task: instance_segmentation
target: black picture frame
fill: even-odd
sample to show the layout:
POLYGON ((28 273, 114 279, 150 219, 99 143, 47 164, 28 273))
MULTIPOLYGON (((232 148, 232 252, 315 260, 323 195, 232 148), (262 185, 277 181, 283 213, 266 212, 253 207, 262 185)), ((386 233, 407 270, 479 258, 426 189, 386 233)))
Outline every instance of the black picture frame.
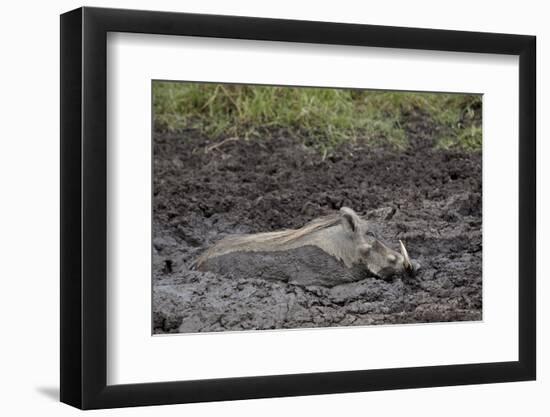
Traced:
POLYGON ((532 36, 440 30, 210 15, 95 8, 84 7, 61 15, 61 311, 61 401, 82 409, 88 409, 336 393, 534 380, 536 376, 536 134, 536 38, 532 36), (515 55, 519 56, 519 337, 519 361, 505 362, 282 375, 119 385, 107 386, 106 299, 107 190, 106 95, 106 41, 108 32, 121 32, 329 44, 515 55))

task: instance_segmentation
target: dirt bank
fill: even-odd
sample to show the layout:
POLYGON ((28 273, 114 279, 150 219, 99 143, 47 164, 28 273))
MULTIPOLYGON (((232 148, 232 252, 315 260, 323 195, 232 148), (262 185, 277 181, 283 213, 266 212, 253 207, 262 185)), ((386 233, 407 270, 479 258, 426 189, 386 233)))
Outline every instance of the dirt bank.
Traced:
POLYGON ((171 134, 155 133, 154 138, 153 264, 153 320, 155 333, 336 326, 468 320, 480 320, 482 311, 481 154, 433 149, 433 127, 419 118, 408 123, 407 132, 411 145, 405 152, 387 148, 372 149, 360 144, 344 144, 324 158, 320 153, 283 133, 275 133, 263 140, 229 140, 219 146, 194 131, 171 134), (398 239, 405 241, 411 257, 420 261, 423 269, 415 278, 386 281, 373 278, 334 287, 305 287, 259 279, 242 279, 188 270, 190 263, 209 245, 228 234, 260 232, 301 226, 311 219, 341 207, 348 206, 371 220, 377 234, 396 249, 398 239))

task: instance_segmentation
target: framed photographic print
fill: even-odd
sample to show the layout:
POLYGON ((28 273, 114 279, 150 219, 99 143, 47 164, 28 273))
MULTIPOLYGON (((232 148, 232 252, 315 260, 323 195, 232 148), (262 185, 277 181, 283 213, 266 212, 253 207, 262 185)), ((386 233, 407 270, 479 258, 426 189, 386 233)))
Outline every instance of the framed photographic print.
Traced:
POLYGON ((535 37, 527 36, 259 18, 92 8, 81 8, 61 15, 61 401, 85 409, 533 380, 536 374, 535 259, 535 37))

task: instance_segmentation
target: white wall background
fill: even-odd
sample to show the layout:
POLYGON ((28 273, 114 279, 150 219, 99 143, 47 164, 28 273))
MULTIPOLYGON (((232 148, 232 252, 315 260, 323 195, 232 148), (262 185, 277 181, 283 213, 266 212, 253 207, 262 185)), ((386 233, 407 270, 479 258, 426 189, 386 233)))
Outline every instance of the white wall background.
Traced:
MULTIPOLYGON (((63 0, 52 3, 34 1, 5 3, 2 9, 1 35, 0 94, 1 135, 0 140, 0 189, 3 193, 0 208, 0 274, 2 293, 0 301, 1 338, 0 351, 0 409, 3 415, 75 415, 78 411, 58 402, 59 278, 59 14, 82 5, 78 1, 63 0)), ((486 2, 463 0, 452 2, 432 1, 352 2, 280 0, 267 3, 252 0, 150 1, 143 0, 99 1, 88 0, 85 5, 206 13, 242 15, 434 28, 533 34, 538 36, 538 231, 539 276, 538 295, 538 381, 533 382, 276 399, 99 411, 97 415, 156 415, 240 416, 313 414, 323 416, 351 413, 422 416, 515 415, 544 416, 550 412, 547 394, 550 390, 550 363, 548 359, 550 332, 546 319, 550 316, 550 303, 544 301, 550 295, 550 286, 541 265, 550 249, 550 220, 541 213, 550 210, 550 191, 545 185, 550 178, 550 165, 543 166, 543 161, 550 159, 550 146, 541 139, 549 134, 549 124, 543 119, 550 95, 550 84, 542 74, 549 71, 550 34, 544 2, 534 0, 486 2)))

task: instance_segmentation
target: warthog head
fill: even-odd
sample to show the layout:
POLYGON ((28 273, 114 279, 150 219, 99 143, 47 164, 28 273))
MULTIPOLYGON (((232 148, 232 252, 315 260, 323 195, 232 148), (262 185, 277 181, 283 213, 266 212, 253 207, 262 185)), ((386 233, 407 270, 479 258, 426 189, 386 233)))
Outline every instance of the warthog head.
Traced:
POLYGON ((367 222, 361 218, 351 208, 343 207, 340 211, 342 218, 342 225, 348 239, 352 240, 353 259, 354 263, 366 268, 372 274, 381 278, 387 278, 393 275, 404 273, 410 275, 415 275, 420 268, 420 264, 417 261, 411 260, 405 247, 400 239, 399 244, 400 252, 391 249, 369 232, 367 222))

